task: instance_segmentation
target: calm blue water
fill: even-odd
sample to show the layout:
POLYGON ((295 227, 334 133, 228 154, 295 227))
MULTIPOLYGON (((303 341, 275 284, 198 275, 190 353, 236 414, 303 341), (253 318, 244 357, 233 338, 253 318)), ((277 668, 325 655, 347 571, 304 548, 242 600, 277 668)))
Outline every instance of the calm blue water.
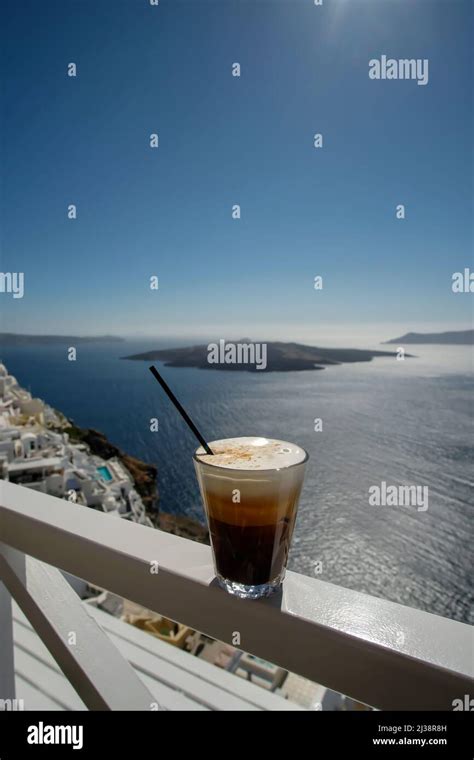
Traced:
MULTIPOLYGON (((262 374, 163 368, 163 374, 202 432, 211 439, 243 435, 267 436, 295 441, 307 449, 310 455, 289 567, 312 576, 317 561, 322 561, 320 579, 460 620, 471 620, 472 598, 470 588, 473 488, 473 378, 469 347, 415 346, 417 357, 403 362, 382 358, 366 364, 343 365, 316 372, 262 374), (383 481, 393 485, 410 484, 429 486, 429 509, 420 513, 413 507, 374 507, 368 505, 368 488, 383 481), (323 418, 323 432, 314 432, 314 418, 323 418)), ((196 442, 149 373, 146 362, 121 361, 119 356, 158 347, 157 341, 79 345, 77 362, 67 362, 65 347, 3 348, 1 358, 20 383, 74 420, 78 425, 97 428, 124 450, 158 466, 162 510, 204 519, 191 459, 196 442), (159 418, 159 432, 150 432, 150 418, 159 418)))

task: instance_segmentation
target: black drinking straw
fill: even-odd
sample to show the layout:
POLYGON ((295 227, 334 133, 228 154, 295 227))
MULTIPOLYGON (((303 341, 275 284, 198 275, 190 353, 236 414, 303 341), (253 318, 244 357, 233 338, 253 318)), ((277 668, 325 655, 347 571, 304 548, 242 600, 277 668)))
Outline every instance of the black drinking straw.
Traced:
POLYGON ((171 401, 175 406, 183 418, 206 451, 210 455, 214 454, 205 440, 187 413, 159 373, 155 367, 152 364, 149 368, 150 371, 161 386, 171 401))

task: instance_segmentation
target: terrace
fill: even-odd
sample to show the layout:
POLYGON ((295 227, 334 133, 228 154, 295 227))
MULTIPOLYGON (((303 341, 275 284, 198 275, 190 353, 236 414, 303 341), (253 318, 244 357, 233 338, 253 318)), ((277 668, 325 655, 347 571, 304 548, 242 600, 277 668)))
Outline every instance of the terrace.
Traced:
POLYGON ((453 702, 472 690, 472 632, 470 626, 291 572, 287 574, 282 593, 264 601, 242 601, 223 592, 214 581, 211 551, 207 546, 123 520, 114 520, 99 512, 4 481, 0 483, 0 622, 0 699, 25 698, 26 709, 214 709, 296 709, 286 701, 157 640, 82 602, 65 579, 60 569, 231 645, 237 633, 243 650, 366 704, 384 710, 452 710, 453 702), (159 573, 149 571, 158 562, 159 573))

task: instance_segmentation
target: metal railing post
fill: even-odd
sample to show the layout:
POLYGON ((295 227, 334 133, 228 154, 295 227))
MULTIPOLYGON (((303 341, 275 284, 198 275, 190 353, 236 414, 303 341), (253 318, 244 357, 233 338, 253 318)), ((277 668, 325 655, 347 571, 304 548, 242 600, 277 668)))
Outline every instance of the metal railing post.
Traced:
POLYGON ((0 578, 0 710, 4 704, 3 700, 15 700, 15 695, 14 654, 13 645, 12 601, 10 594, 0 578))
POLYGON ((0 545, 0 569, 6 587, 87 707, 94 710, 149 710, 155 699, 127 661, 82 603, 77 595, 58 569, 42 563, 11 548, 0 545))

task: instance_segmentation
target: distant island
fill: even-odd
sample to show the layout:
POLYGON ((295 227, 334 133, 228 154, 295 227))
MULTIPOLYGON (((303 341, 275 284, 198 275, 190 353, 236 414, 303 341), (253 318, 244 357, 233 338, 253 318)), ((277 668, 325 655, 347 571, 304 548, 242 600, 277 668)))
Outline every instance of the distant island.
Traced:
POLYGON ((433 344, 470 345, 474 345, 474 330, 464 330, 460 331, 455 331, 436 333, 420 333, 410 332, 398 338, 392 339, 383 343, 385 344, 396 344, 400 345, 407 344, 433 344))
POLYGON ((48 335, 17 334, 13 333, 0 333, 0 345, 5 346, 33 345, 68 344, 75 344, 89 342, 124 342, 123 338, 111 335, 93 336, 48 335))
MULTIPOLYGON (((259 346, 266 345, 266 364, 260 371, 275 372, 313 370, 320 370, 329 365, 338 365, 351 362, 369 362, 375 357, 386 357, 397 358, 394 352, 351 349, 319 348, 296 343, 272 342, 254 343, 245 338, 245 343, 227 343, 226 346, 259 346)), ((183 348, 155 350, 137 354, 121 357, 123 359, 139 361, 159 361, 170 367, 194 367, 204 369, 213 369, 229 371, 259 371, 255 363, 227 362, 210 363, 209 358, 209 344, 204 344, 183 348)))

